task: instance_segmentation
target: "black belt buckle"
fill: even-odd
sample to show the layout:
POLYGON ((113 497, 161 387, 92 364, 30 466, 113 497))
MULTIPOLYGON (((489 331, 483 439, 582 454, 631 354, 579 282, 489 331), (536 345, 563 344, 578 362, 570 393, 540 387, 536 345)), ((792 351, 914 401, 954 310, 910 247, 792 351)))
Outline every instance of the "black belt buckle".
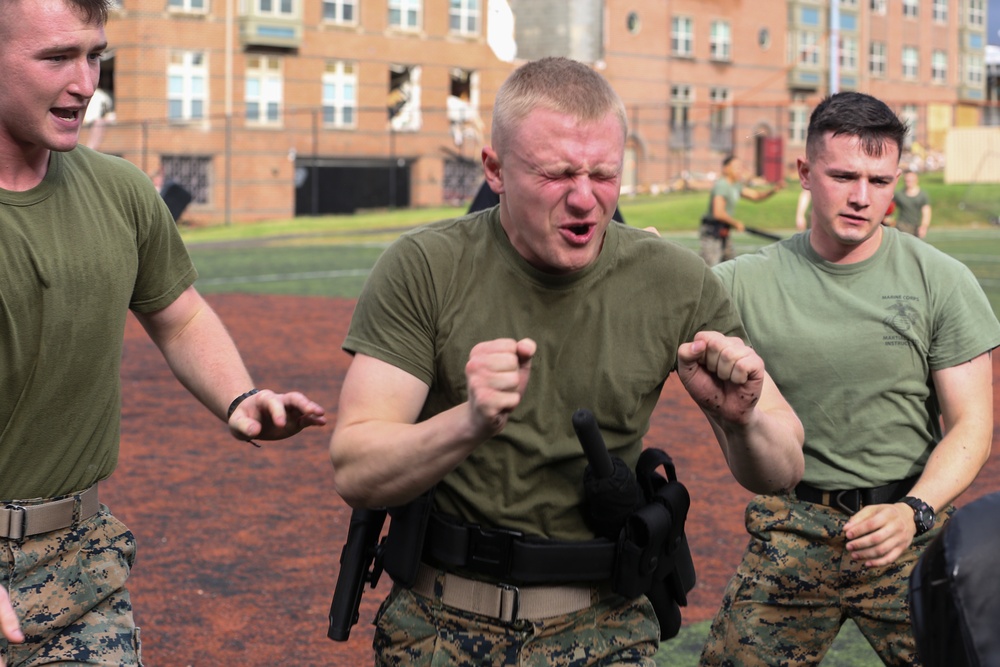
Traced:
POLYGON ((855 489, 846 490, 831 492, 831 505, 841 510, 849 515, 855 515, 863 506, 863 500, 861 490, 855 489))
POLYGON ((476 525, 468 526, 468 546, 466 566, 475 571, 492 577, 501 578, 509 574, 513 550, 513 541, 523 536, 520 532, 501 529, 489 529, 476 525))

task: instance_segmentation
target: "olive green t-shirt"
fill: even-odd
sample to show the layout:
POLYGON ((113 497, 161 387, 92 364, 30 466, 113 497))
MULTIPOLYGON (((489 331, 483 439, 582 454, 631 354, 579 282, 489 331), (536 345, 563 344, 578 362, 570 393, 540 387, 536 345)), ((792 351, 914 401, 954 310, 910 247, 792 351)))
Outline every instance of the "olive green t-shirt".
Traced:
POLYGON ((883 227, 883 241, 874 256, 857 264, 839 265, 826 262, 809 246, 809 231, 716 266, 714 270, 730 290, 754 346, 785 398, 789 401, 805 426, 805 482, 824 489, 865 488, 878 486, 919 474, 941 436, 940 411, 930 372, 967 362, 1000 344, 1000 325, 975 277, 965 266, 917 238, 883 227))
MULTIPOLYGON (((379 259, 359 299, 344 348, 383 360, 417 377, 430 387, 421 420, 444 411, 467 400, 465 367, 473 345, 498 338, 531 338, 538 343, 526 392, 502 433, 481 445, 437 486, 436 503, 440 510, 471 522, 514 529, 555 539, 590 539, 594 535, 585 527, 580 509, 585 458, 572 427, 572 415, 579 407, 592 409, 610 450, 634 466, 665 378, 675 369, 677 347, 705 328, 743 336, 743 329, 724 289, 697 255, 647 232, 617 224, 609 226, 600 256, 591 266, 569 275, 550 275, 532 268, 509 243, 495 208, 470 216, 424 226, 400 238, 379 259)), ((663 448, 709 445, 705 443, 657 442, 663 448)))
POLYGON ((116 465, 120 430, 120 367, 127 310, 151 312, 169 305, 197 276, 167 208, 146 175, 126 161, 79 147, 67 153, 52 152, 47 175, 37 187, 25 192, 0 191, 0 500, 50 498, 83 489, 110 475, 116 465))

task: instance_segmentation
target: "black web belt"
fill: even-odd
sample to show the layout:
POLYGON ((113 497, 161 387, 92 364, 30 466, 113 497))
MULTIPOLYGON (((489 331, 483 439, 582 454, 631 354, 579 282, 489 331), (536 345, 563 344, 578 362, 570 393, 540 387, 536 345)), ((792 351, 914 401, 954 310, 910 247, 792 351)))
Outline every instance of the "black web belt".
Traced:
POLYGON ((487 576, 498 580, 522 583, 565 583, 609 580, 613 575, 617 545, 607 540, 571 541, 550 540, 524 535, 520 532, 459 522, 444 515, 433 513, 429 518, 423 553, 424 558, 446 569, 458 569, 487 576))
POLYGON ((919 476, 914 476, 909 478, 877 487, 858 489, 836 490, 825 490, 814 487, 804 482, 799 484, 795 488, 795 496, 799 499, 808 502, 817 503, 838 509, 848 514, 854 514, 864 507, 870 505, 892 503, 897 502, 908 494, 916 482, 919 476))

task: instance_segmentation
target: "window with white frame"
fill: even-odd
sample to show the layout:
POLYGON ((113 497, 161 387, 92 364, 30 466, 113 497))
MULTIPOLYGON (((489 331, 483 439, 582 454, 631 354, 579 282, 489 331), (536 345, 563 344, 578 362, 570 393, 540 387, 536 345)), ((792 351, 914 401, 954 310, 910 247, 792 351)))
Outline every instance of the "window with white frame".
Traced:
POLYGON ((919 11, 919 0, 903 0, 902 4, 903 12, 903 16, 906 18, 917 18, 919 11))
POLYGON ((872 13, 879 15, 886 15, 886 0, 870 0, 870 4, 869 6, 872 13))
POLYGON ((683 84, 673 84, 671 88, 670 124, 671 132, 669 140, 669 148, 689 148, 692 144, 692 129, 690 123, 690 112, 694 99, 691 86, 683 84))
POLYGON ((449 19, 449 30, 453 33, 464 35, 478 35, 480 31, 480 0, 450 0, 449 19))
POLYGON ((422 22, 422 0, 388 0, 389 20, 389 25, 394 28, 398 28, 408 30, 419 30, 422 22))
POLYGON ((985 0, 967 0, 967 24, 973 26, 982 26, 985 22, 985 0))
POLYGON ((839 62, 841 69, 849 71, 856 71, 858 62, 858 44, 856 38, 848 36, 842 36, 839 41, 840 42, 839 55, 839 62))
POLYGON ((712 21, 710 28, 710 47, 711 59, 719 61, 729 61, 731 58, 731 28, 729 22, 725 21, 712 21))
POLYGON ((484 125, 479 114, 479 76, 477 72, 456 67, 451 69, 449 76, 449 92, 446 102, 446 112, 455 146, 461 146, 470 140, 474 145, 478 145, 482 142, 484 125))
POLYGON ((984 71, 983 58, 975 54, 968 54, 965 56, 964 79, 967 85, 978 87, 982 85, 984 80, 984 71))
POLYGON ((203 119, 206 115, 207 103, 207 89, 208 71, 206 57, 204 51, 170 51, 167 72, 167 93, 168 119, 172 121, 203 119))
POLYGON ((253 55, 248 55, 245 82, 246 119, 248 123, 262 125, 278 125, 281 121, 281 108, 283 101, 283 81, 281 60, 276 56, 253 55))
POLYGON ((917 48, 907 46, 902 49, 902 76, 906 79, 913 79, 917 78, 919 71, 919 56, 917 48))
POLYGON ((940 23, 947 23, 948 19, 948 0, 933 0, 932 5, 932 17, 935 22, 940 23))
POLYGON ((357 0, 323 0, 322 8, 324 20, 340 24, 357 24, 357 0))
POLYGON ((674 56, 691 56, 693 52, 693 20, 689 17, 675 17, 672 19, 671 42, 671 51, 674 56))
MULTIPOLYGON (((168 10, 172 11, 196 13, 205 13, 208 9, 207 4, 208 0, 168 0, 167 5, 168 10)), ((119 1, 118 5, 120 8, 121 4, 119 1)))
POLYGON ((797 145, 801 145, 805 144, 807 135, 809 111, 807 106, 800 101, 798 101, 789 107, 788 139, 790 144, 797 145))
POLYGON ((932 53, 931 66, 932 81, 936 84, 947 84, 947 54, 941 50, 936 50, 932 53))
POLYGON ((710 144, 712 149, 723 152, 732 152, 733 111, 730 103, 730 89, 720 87, 713 87, 709 89, 710 112, 710 144))
POLYGON ((421 84, 420 79, 421 71, 420 66, 390 65, 389 72, 388 112, 392 130, 399 132, 415 132, 420 130, 422 122, 420 103, 421 99, 421 84))
POLYGON ((818 67, 821 60, 820 45, 820 38, 819 33, 811 31, 798 31, 798 65, 808 67, 818 67))
POLYGON ((357 93, 358 81, 356 66, 353 62, 339 61, 327 61, 322 78, 322 101, 323 123, 326 127, 339 128, 352 128, 356 126, 357 93))
POLYGON ((841 7, 849 7, 853 8, 858 6, 858 0, 840 0, 841 7))
POLYGON ((288 18, 296 15, 295 6, 296 0, 253 0, 257 15, 266 16, 271 16, 288 18))
POLYGON ((886 50, 886 45, 884 42, 874 41, 869 43, 869 73, 875 77, 884 77, 887 71, 886 50))
POLYGON ((919 119, 919 112, 917 106, 913 104, 904 104, 901 110, 899 116, 906 126, 907 130, 904 140, 904 148, 909 148, 916 139, 919 119))

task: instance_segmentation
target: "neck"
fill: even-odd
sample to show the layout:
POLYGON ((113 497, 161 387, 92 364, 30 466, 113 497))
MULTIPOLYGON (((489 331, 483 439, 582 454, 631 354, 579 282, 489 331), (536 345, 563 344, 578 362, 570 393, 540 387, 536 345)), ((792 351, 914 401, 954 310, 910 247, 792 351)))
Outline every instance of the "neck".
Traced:
POLYGON ((51 150, 40 148, 29 152, 14 146, 14 150, 9 150, 5 147, 0 150, 0 188, 10 191, 20 192, 29 190, 37 186, 44 178, 48 170, 49 161, 51 154, 51 150))

